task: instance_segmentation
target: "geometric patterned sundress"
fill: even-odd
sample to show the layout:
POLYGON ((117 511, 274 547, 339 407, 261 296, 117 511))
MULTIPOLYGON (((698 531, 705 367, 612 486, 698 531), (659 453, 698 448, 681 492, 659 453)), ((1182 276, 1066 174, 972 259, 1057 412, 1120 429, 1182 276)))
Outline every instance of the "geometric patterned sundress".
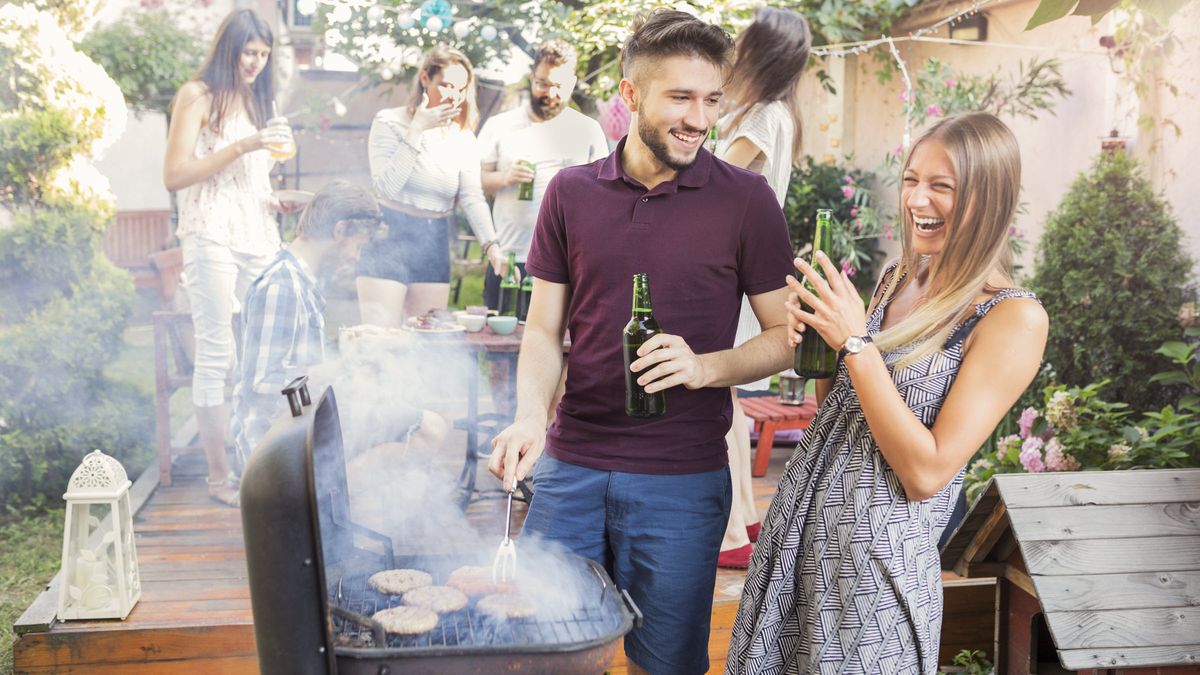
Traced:
MULTIPOLYGON (((839 362, 832 389, 790 460, 768 512, 748 570, 728 652, 726 675, 881 673, 936 674, 943 608, 940 559, 936 547, 961 488, 965 465, 947 486, 926 501, 908 502, 899 481, 875 443, 844 364, 839 362)), ((883 355, 899 394, 925 426, 932 427, 961 366, 963 340, 992 307, 1008 298, 1037 298, 1026 290, 1006 289, 976 307, 975 314, 960 324, 942 350, 899 371, 893 366, 911 347, 898 349, 883 355)), ((874 309, 867 326, 871 335, 879 333, 885 306, 874 309)))

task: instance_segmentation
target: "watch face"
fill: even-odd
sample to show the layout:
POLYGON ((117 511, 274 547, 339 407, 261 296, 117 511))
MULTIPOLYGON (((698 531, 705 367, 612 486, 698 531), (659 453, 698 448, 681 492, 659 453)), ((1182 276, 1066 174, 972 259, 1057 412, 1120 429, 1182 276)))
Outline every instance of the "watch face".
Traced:
POLYGON ((847 352, 853 354, 861 352, 865 348, 865 343, 859 336, 852 336, 847 339, 845 346, 847 352))

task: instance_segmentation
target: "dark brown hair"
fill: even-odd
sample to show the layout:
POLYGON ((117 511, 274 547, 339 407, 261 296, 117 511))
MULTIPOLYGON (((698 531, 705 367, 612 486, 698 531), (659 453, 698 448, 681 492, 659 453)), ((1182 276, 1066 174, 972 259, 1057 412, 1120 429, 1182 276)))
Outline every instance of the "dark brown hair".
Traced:
POLYGON ((323 187, 306 207, 301 215, 296 229, 298 236, 314 240, 333 240, 336 223, 346 221, 345 236, 351 236, 364 231, 373 232, 379 228, 382 216, 375 197, 365 188, 344 180, 336 180, 323 187))
POLYGON ((275 96, 273 34, 267 22, 251 9, 233 11, 222 23, 206 60, 191 80, 203 82, 212 98, 209 125, 219 133, 226 117, 239 94, 243 97, 255 126, 262 129, 272 114, 272 104, 275 96), (272 50, 262 71, 251 86, 246 85, 240 73, 240 56, 246 44, 256 39, 262 41, 272 50))
POLYGON ((454 122, 461 128, 473 132, 478 122, 478 113, 476 101, 476 82, 472 64, 465 54, 458 50, 440 43, 427 52, 420 69, 413 79, 413 92, 410 98, 408 109, 411 115, 422 102, 422 98, 426 91, 420 80, 419 73, 424 72, 431 79, 450 66, 457 64, 465 68, 468 78, 464 101, 454 122))
POLYGON ((637 64, 677 55, 699 57, 717 66, 724 72, 728 72, 733 52, 733 42, 728 33, 718 26, 706 23, 692 15, 682 11, 666 9, 659 9, 635 19, 621 51, 622 76, 633 81, 637 64))
POLYGON ((538 44, 533 54, 533 68, 535 69, 543 63, 547 63, 554 68, 565 63, 570 63, 573 68, 577 61, 577 52, 573 46, 561 39, 551 39, 538 44))
POLYGON ((803 16, 790 10, 765 7, 756 10, 753 22, 738 35, 736 42, 736 55, 725 94, 739 106, 728 130, 722 129, 724 133, 736 128, 746 114, 754 105, 782 101, 786 104, 794 126, 792 149, 792 164, 800 162, 802 134, 799 102, 796 97, 796 90, 810 54, 812 38, 808 23, 803 16))

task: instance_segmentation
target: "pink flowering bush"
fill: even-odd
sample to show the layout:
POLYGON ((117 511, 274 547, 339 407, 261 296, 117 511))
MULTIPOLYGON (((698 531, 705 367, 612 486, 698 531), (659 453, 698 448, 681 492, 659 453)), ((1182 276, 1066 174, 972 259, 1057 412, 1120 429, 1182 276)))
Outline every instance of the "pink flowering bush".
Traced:
POLYGON ((1136 417, 1126 404, 1105 401, 1098 396, 1108 381, 1082 387, 1048 386, 1043 390, 1043 404, 1040 408, 1026 407, 1015 418, 1017 433, 999 436, 991 448, 983 448, 968 469, 964 483, 969 501, 974 499, 992 476, 998 473, 1075 471, 1194 466, 1198 462, 1190 449, 1200 442, 1200 400, 1195 407, 1183 406, 1180 411, 1169 406, 1160 411, 1148 412, 1136 417))

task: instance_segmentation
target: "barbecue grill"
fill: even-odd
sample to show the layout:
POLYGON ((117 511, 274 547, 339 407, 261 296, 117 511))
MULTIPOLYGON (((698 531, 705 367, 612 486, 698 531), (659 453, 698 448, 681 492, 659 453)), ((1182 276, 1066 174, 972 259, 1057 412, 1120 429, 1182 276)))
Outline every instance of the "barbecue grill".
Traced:
POLYGON ((376 571, 405 567, 424 569, 440 584, 458 566, 491 561, 444 553, 396 556, 390 538, 354 523, 350 513, 344 452, 335 396, 329 388, 314 407, 302 377, 284 389, 293 416, 279 419, 248 461, 242 481, 241 504, 255 632, 261 671, 265 675, 386 675, 390 673, 541 673, 557 675, 602 673, 615 654, 619 639, 642 619, 627 593, 616 588, 602 567, 580 556, 565 555, 553 573, 577 579, 580 598, 578 605, 521 619, 498 619, 477 611, 473 605, 441 617, 432 632, 417 636, 390 635, 370 617, 379 610, 399 604, 399 598, 374 591, 366 581, 376 571))

